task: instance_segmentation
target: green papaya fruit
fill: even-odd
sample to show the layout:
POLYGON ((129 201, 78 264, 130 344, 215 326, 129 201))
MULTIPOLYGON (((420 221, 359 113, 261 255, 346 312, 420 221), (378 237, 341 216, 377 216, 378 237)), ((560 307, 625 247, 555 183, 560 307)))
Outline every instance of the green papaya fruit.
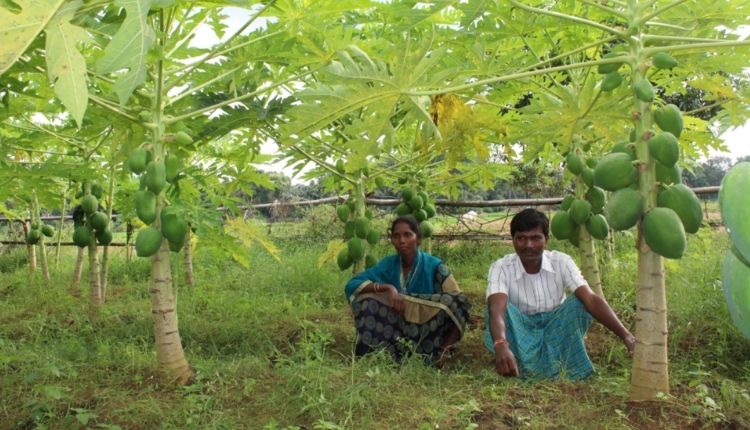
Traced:
POLYGON ((405 203, 400 203, 397 207, 395 211, 397 215, 401 216, 409 214, 411 211, 410 207, 405 203))
POLYGON ((582 170, 581 175, 581 179, 586 186, 588 187, 592 187, 594 183, 594 169, 588 167, 584 167, 582 170))
POLYGON ((598 162, 596 159, 592 158, 587 158, 585 161, 586 166, 590 168, 590 169, 594 169, 596 166, 598 162))
POLYGON ((366 238, 367 242, 372 245, 377 245, 380 239, 380 234, 377 229, 373 229, 371 228, 368 232, 366 238))
POLYGON ((606 74, 601 83, 600 87, 602 91, 607 92, 612 91, 617 88, 622 84, 623 80, 623 76, 617 72, 613 72, 606 74))
POLYGON ((354 197, 349 197, 346 203, 348 208, 350 212, 355 212, 356 210, 356 202, 354 197))
POLYGON ((384 190, 386 187, 384 179, 380 176, 377 176, 374 181, 375 181, 376 187, 381 190, 384 190))
POLYGON ((30 226, 32 230, 36 230, 40 229, 41 225, 39 220, 38 220, 35 219, 31 221, 30 226))
POLYGON ((620 142, 612 146, 610 153, 624 153, 629 155, 632 160, 636 160, 636 153, 634 145, 624 142, 620 142))
POLYGON ((566 195, 562 200, 560 209, 563 211, 568 211, 571 205, 575 200, 575 197, 572 195, 566 195))
POLYGON ((187 132, 183 131, 179 131, 174 135, 175 141, 178 145, 189 145, 193 142, 193 138, 187 132))
POLYGON ((54 236, 55 231, 53 227, 51 225, 45 224, 43 225, 42 226, 41 231, 44 236, 50 237, 54 236))
POLYGON ((591 214, 591 203, 585 200, 580 200, 576 199, 571 205, 569 212, 571 219, 577 224, 585 224, 591 214))
POLYGON ((723 222, 735 247, 746 261, 750 261, 750 204, 747 204, 750 187, 750 162, 741 162, 736 164, 727 172, 722 180, 719 193, 719 204, 723 222))
POLYGON ((427 203, 424 207, 428 219, 434 217, 436 214, 436 210, 435 206, 431 203, 427 203))
POLYGON ((86 215, 90 215, 97 211, 98 207, 98 201, 96 197, 90 194, 84 196, 81 200, 81 207, 86 215))
POLYGON ((626 230, 636 225, 642 213, 644 206, 644 202, 640 193, 636 190, 629 188, 623 188, 611 194, 604 208, 604 215, 611 228, 617 231, 621 231, 626 230))
POLYGON ((355 233, 354 231, 355 229, 355 225, 354 221, 348 221, 345 223, 344 232, 344 239, 348 240, 349 239, 353 238, 355 233))
POLYGON ((336 207, 337 216, 341 222, 347 222, 349 219, 349 215, 350 213, 348 207, 344 205, 343 205, 336 207))
POLYGON ((145 148, 136 148, 129 154, 128 161, 128 167, 130 171, 136 174, 140 174, 146 169, 148 153, 145 148))
POLYGON ((340 159, 336 161, 335 166, 336 171, 341 174, 345 174, 345 164, 343 160, 341 159, 340 159))
POLYGON ((369 230, 369 225, 370 223, 368 218, 361 216, 356 218, 355 223, 354 231, 356 236, 360 238, 366 238, 369 230))
POLYGON ((169 248, 171 252, 179 253, 184 245, 184 240, 180 242, 174 242, 168 241, 169 248))
POLYGON ((144 181, 147 188, 153 193, 157 195, 166 187, 166 173, 164 163, 156 161, 152 161, 147 164, 144 181))
POLYGON ((365 256, 365 268, 369 268, 377 264, 377 260, 373 255, 369 254, 365 256))
POLYGON ((424 204, 430 203, 428 202, 430 201, 429 197, 426 192, 422 191, 418 191, 417 194, 422 199, 423 203, 424 204))
POLYGON ((580 244, 580 226, 576 225, 573 232, 571 232, 571 233, 567 240, 574 246, 578 248, 580 244))
POLYGON ((94 195, 97 199, 101 199, 103 194, 103 190, 102 186, 96 183, 92 183, 90 187, 90 191, 92 195, 94 195))
MULTIPOLYGON (((601 64, 597 65, 597 70, 599 74, 609 74, 617 71, 621 66, 624 62, 618 62, 614 63, 601 64)), ((603 59, 608 59, 616 57, 620 54, 615 52, 610 52, 600 57, 603 59)))
POLYGON ((603 189, 609 191, 615 191, 628 186, 635 182, 637 178, 637 170, 633 163, 633 161, 628 154, 616 152, 618 153, 610 153, 604 156, 599 162, 594 170, 594 184, 603 189))
POLYGON ((161 217, 161 231, 163 236, 171 243, 183 243, 188 230, 188 222, 174 213, 168 213, 167 215, 161 217))
POLYGON ((135 193, 135 206, 136 214, 138 217, 144 224, 149 225, 154 222, 156 218, 157 202, 157 198, 155 194, 148 190, 140 190, 135 193))
POLYGON ((95 236, 97 241, 99 245, 106 246, 110 244, 112 242, 113 238, 113 234, 111 230, 112 229, 107 228, 101 231, 97 232, 96 232, 95 236))
POLYGON ((693 234, 697 232, 701 225, 703 218, 703 213, 699 199, 693 191, 685 185, 680 183, 663 190, 658 194, 657 201, 658 206, 672 209, 678 215, 682 222, 685 232, 693 234))
POLYGON ((576 175, 580 175, 582 171, 584 166, 582 160, 575 154, 571 152, 566 157, 566 167, 572 174, 576 175))
POLYGON ((550 230, 555 238, 559 240, 569 239, 576 230, 576 225, 568 212, 563 210, 555 213, 550 222, 550 230))
POLYGON ((136 254, 140 257, 150 257, 156 254, 160 247, 162 242, 162 235, 160 231, 153 227, 147 227, 140 230, 137 234, 135 244, 136 254))
POLYGON ((397 181, 399 185, 400 184, 403 185, 407 183, 408 181, 409 180, 405 177, 399 177, 397 181))
POLYGON ((677 164, 670 167, 669 166, 665 166, 658 162, 655 162, 655 174, 657 182, 667 185, 671 184, 682 183, 681 170, 677 164))
POLYGON ((605 193, 601 188, 595 186, 588 189, 585 195, 587 201, 591 204, 591 208, 592 212, 596 213, 600 213, 604 206, 606 202, 606 198, 605 193))
POLYGON ((415 192, 413 188, 409 187, 403 189, 401 194, 402 200, 403 202, 408 204, 412 199, 415 195, 415 192))
POLYGON ((32 229, 27 232, 26 237, 26 243, 30 245, 34 245, 38 243, 41 239, 42 235, 41 231, 37 229, 32 229))
POLYGON ((679 158, 679 145, 675 136, 669 132, 663 132, 649 138, 648 143, 649 153, 661 164, 668 167, 675 165, 679 158))
POLYGON ((413 215, 417 221, 424 221, 428 219, 427 213, 424 209, 421 209, 414 211, 413 215))
POLYGON ((95 231, 102 231, 106 229, 109 223, 109 219, 106 213, 98 211, 88 216, 88 220, 90 225, 95 231))
POLYGON ((654 54, 652 58, 652 63, 656 68, 661 69, 671 69, 675 67, 679 64, 672 56, 664 52, 659 52, 654 54))
POLYGON ((408 204, 412 210, 416 211, 422 209, 424 202, 422 198, 418 195, 414 195, 409 201, 408 204))
POLYGON ((353 263, 352 259, 349 256, 349 252, 347 248, 343 248, 337 255, 337 264, 340 270, 345 270, 349 268, 353 263))
POLYGON ((638 100, 645 102, 652 102, 654 97, 654 91, 652 86, 648 79, 642 79, 633 84, 633 90, 635 95, 638 100))
POLYGON ((686 246, 686 241, 685 232, 681 221, 678 215, 671 209, 667 208, 657 207, 648 212, 645 216, 642 225, 644 239, 653 252, 666 258, 675 259, 681 258, 684 253, 686 246))
POLYGON ((586 228, 590 235, 594 238, 600 240, 604 240, 608 235, 609 230, 609 226, 607 222, 605 217, 601 214, 595 214, 590 217, 586 223, 586 228))
POLYGON ((682 115, 679 108, 673 104, 668 104, 660 108, 654 110, 653 117, 657 125, 664 131, 672 133, 675 137, 679 138, 684 126, 682 115))
POLYGON ((433 228, 432 224, 428 221, 424 220, 426 221, 421 221, 419 225, 420 231, 421 234, 423 238, 431 238, 433 234, 433 228))
POLYGON ((347 243, 347 248, 349 252, 349 256, 353 262, 356 262, 363 258, 364 256, 365 247, 361 239, 356 237, 352 237, 354 238, 349 239, 347 243))
POLYGON ((144 109, 139 112, 139 118, 142 122, 146 122, 146 123, 151 121, 152 115, 150 111, 144 109))
POLYGON ((75 194, 75 199, 80 199, 84 194, 85 193, 81 190, 78 190, 75 194))
POLYGON ((724 260, 722 273, 723 287, 725 298, 727 302, 730 315, 735 325, 746 339, 750 339, 750 267, 740 260, 737 255, 732 252, 727 252, 724 260))
POLYGON ((82 248, 89 246, 91 239, 91 231, 88 226, 83 225, 76 228, 73 233, 72 239, 75 245, 82 248))
POLYGON ((182 168, 182 163, 180 158, 174 154, 170 154, 166 156, 165 163, 165 177, 166 181, 170 183, 174 183, 179 173, 182 168))

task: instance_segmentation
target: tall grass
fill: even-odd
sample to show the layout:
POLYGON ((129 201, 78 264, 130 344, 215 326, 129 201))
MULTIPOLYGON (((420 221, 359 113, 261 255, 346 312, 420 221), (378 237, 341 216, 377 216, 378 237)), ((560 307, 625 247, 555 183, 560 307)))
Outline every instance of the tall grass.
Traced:
MULTIPOLYGON (((318 269, 318 256, 326 249, 319 230, 311 231, 304 241, 282 242, 283 258, 280 263, 261 250, 253 250, 253 266, 249 269, 200 251, 196 255, 197 288, 177 287, 180 328, 188 358, 197 373, 194 385, 177 388, 162 385, 156 376, 148 287, 149 264, 141 258, 126 266, 122 255, 112 260, 109 301, 99 311, 90 308, 86 293, 77 298, 68 287, 74 251, 65 252, 62 271, 54 273, 50 286, 28 274, 22 249, 0 256, 0 429, 30 428, 181 429, 304 429, 637 428, 750 427, 750 345, 731 324, 721 292, 719 265, 727 241, 724 233, 707 230, 690 239, 685 259, 667 264, 672 394, 656 405, 633 405, 626 402, 631 361, 616 338, 597 326, 588 334, 588 348, 599 373, 586 381, 530 383, 497 377, 482 343, 482 325, 471 325, 455 357, 442 371, 425 365, 418 357, 397 365, 380 353, 356 360, 353 356, 354 328, 342 291, 348 276, 330 264, 318 269)), ((481 315, 489 263, 512 250, 509 244, 493 243, 435 243, 432 252, 445 260, 474 304, 473 316, 481 315)), ((626 324, 633 326, 636 259, 631 237, 618 236, 616 257, 603 267, 605 295, 626 324)), ((382 256, 391 251, 384 242, 375 251, 382 256)), ((552 247, 573 251, 553 242, 552 247)))

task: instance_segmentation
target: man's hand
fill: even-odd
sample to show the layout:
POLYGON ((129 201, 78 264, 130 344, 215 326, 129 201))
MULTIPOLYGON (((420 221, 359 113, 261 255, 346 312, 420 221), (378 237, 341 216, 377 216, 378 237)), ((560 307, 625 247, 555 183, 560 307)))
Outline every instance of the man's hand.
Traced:
POLYGON ((515 357, 510 349, 507 345, 501 345, 495 349, 495 365, 497 373, 503 376, 514 377, 519 376, 519 373, 515 357))
POLYGON ((631 355, 634 353, 635 343, 635 338, 632 334, 628 332, 622 339, 629 354, 631 355))
POLYGON ((402 314, 404 311, 404 302, 403 298, 396 289, 393 285, 383 284, 383 286, 387 288, 389 299, 391 303, 391 306, 396 313, 402 314))

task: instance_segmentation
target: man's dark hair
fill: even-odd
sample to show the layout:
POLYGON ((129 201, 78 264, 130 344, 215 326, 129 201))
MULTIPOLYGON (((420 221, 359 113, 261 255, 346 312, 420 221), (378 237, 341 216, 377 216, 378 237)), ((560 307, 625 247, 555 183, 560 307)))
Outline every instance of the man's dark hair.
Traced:
POLYGON ((515 237, 516 232, 524 232, 532 230, 540 226, 545 237, 549 236, 549 220, 545 214, 533 208, 526 208, 518 213, 512 218, 510 226, 511 235, 515 237))
POLYGON ((404 215, 398 217, 393 221, 389 230, 389 234, 393 234, 392 233, 395 227, 399 223, 405 223, 410 229, 416 235, 419 240, 422 236, 419 226, 419 222, 411 215, 404 215))

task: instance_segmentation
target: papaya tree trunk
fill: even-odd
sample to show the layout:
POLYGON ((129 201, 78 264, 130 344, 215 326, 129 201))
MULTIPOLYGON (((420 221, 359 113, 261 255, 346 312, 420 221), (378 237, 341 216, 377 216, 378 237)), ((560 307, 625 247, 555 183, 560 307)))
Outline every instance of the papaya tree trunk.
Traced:
POLYGON ((189 225, 186 235, 184 247, 184 253, 183 257, 184 271, 185 281, 185 285, 191 288, 195 286, 195 283, 193 269, 192 237, 192 233, 189 225))
POLYGON ((587 231, 585 226, 580 227, 579 240, 579 247, 581 254, 581 266, 582 274, 593 291, 601 297, 605 297, 603 295, 599 266, 597 257, 596 246, 593 239, 587 231))
POLYGON ((126 242, 125 246, 126 250, 126 264, 130 264, 132 257, 132 241, 133 229, 132 225, 129 220, 126 225, 126 242))
MULTIPOLYGON (((152 299, 152 312, 157 360, 157 367, 161 377, 170 383, 178 385, 184 385, 190 382, 193 377, 192 370, 187 362, 179 334, 176 304, 172 282, 168 241, 162 237, 160 249, 151 259, 151 275, 149 291, 152 299)), ((165 157, 165 150, 162 139, 164 128, 163 116, 164 110, 163 98, 164 86, 164 73, 162 61, 156 61, 155 92, 152 109, 152 119, 156 126, 151 130, 154 153, 154 162, 164 163, 165 157)), ((161 47, 165 50, 165 39, 168 33, 164 20, 164 13, 161 9, 156 16, 162 36, 160 40, 161 47)), ((157 215, 153 227, 161 230, 160 213, 164 206, 163 189, 159 194, 157 204, 157 215)))
MULTIPOLYGON (((355 210, 350 215, 350 220, 354 220, 365 215, 365 201, 364 182, 364 178, 360 177, 357 181, 350 194, 350 198, 355 198, 355 210)), ((355 274, 362 272, 365 268, 365 259, 363 258, 355 262, 352 267, 352 272, 355 274)), ((365 255, 370 250, 365 244, 366 248, 365 255)), ((367 243, 363 240, 363 244, 367 243)))
POLYGON ((175 299, 170 270, 169 250, 168 243, 164 238, 160 250, 152 258, 152 271, 149 291, 152 299, 152 313, 157 357, 158 369, 165 379, 178 385, 184 385, 192 379, 192 371, 186 359, 179 333, 175 299))
MULTIPOLYGON (((45 236, 43 233, 40 237, 38 244, 39 248, 39 256, 41 269, 44 280, 48 283, 50 279, 45 243, 45 236)), ((32 206, 33 210, 32 218, 35 219, 40 227, 40 229, 42 224, 41 222, 40 211, 37 194, 34 189, 33 194, 33 202, 32 206)))
POLYGON ((89 268, 90 301, 93 306, 100 306, 102 303, 102 297, 99 266, 98 255, 98 248, 95 236, 92 234, 88 248, 89 268))
MULTIPOLYGON (((35 249, 34 245, 27 243, 27 250, 29 262, 29 269, 32 274, 36 273, 37 267, 37 263, 35 249)), ((23 234, 24 240, 28 235, 30 226, 28 221, 24 221, 23 226, 23 234)))
MULTIPOLYGON (((108 245, 104 245, 102 253, 102 264, 100 273, 101 295, 101 301, 103 304, 106 300, 106 295, 108 280, 109 254, 110 248, 108 245)), ((114 179, 114 164, 111 162, 109 173, 108 202, 107 218, 110 224, 110 229, 112 224, 113 201, 114 179)))
POLYGON ((77 288, 80 284, 82 272, 84 257, 84 252, 85 252, 83 247, 78 247, 76 262, 74 267, 73 276, 71 282, 71 288, 77 288))
POLYGON ((57 235, 57 240, 55 252, 55 271, 57 272, 59 269, 59 264, 61 252, 62 231, 64 226, 67 197, 70 191, 71 185, 71 181, 68 182, 68 187, 65 193, 63 193, 62 197, 60 217, 58 222, 57 235))
MULTIPOLYGON (((630 399, 636 401, 655 400, 660 393, 669 394, 669 377, 667 347, 667 311, 663 259, 648 247, 642 234, 642 217, 638 224, 638 271, 636 287, 636 322, 635 329, 636 345, 634 355, 630 391, 630 399)), ((644 201, 644 214, 656 207, 657 187, 655 172, 655 161, 649 152, 647 141, 652 125, 652 115, 651 102, 640 101, 635 93, 634 116, 639 179, 639 190, 644 201)), ((631 66, 633 83, 648 79, 645 67, 638 67, 645 62, 641 37, 634 37, 630 39, 632 57, 635 61, 631 66)))

